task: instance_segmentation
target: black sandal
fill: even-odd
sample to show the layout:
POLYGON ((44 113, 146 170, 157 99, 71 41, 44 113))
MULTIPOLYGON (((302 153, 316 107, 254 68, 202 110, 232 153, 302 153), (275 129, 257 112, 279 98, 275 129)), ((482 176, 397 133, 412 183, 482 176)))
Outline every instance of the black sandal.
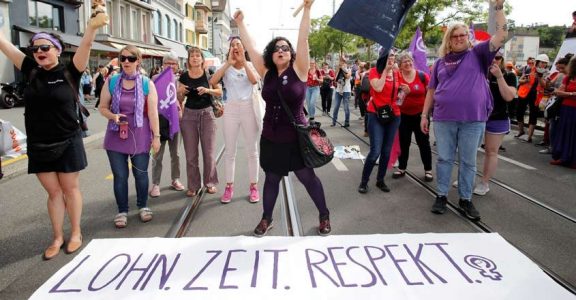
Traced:
POLYGON ((397 179, 405 176, 406 175, 406 171, 404 170, 398 170, 394 172, 393 171, 392 178, 397 179))
POLYGON ((434 178, 432 174, 432 171, 425 171, 424 181, 425 180, 427 182, 431 182, 435 179, 434 178))

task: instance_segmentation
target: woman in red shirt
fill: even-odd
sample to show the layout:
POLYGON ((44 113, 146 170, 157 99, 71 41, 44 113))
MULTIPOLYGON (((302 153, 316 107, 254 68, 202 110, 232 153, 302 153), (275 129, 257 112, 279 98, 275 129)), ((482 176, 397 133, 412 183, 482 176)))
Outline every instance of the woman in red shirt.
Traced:
POLYGON ((564 165, 572 168, 576 168, 576 57, 573 57, 568 64, 568 72, 559 88, 556 92, 556 96, 563 98, 559 114, 559 119, 557 125, 554 129, 555 130, 552 148, 553 152, 552 155, 553 159, 550 163, 554 165, 564 165))
POLYGON ((320 72, 317 68, 315 60, 311 60, 306 83, 307 88, 306 93, 306 108, 308 113, 308 117, 310 122, 314 121, 315 113, 315 106, 316 100, 320 94, 320 83, 324 80, 320 72))
POLYGON ((425 174, 424 179, 429 182, 433 180, 431 150, 429 139, 429 135, 423 133, 420 129, 420 118, 422 111, 427 90, 427 84, 429 80, 429 76, 423 72, 414 68, 414 61, 412 55, 408 52, 403 52, 398 55, 397 61, 400 63, 399 82, 408 86, 411 91, 405 97, 400 107, 401 115, 401 122, 399 128, 399 136, 401 153, 399 157, 399 163, 398 170, 393 173, 393 178, 400 178, 404 176, 409 156, 409 150, 413 133, 414 133, 424 167, 425 174))
POLYGON ((385 57, 386 63, 384 70, 379 74, 376 67, 372 68, 369 73, 371 98, 367 105, 368 130, 370 142, 370 149, 362 173, 362 178, 358 190, 359 193, 367 193, 368 189, 367 185, 372 171, 378 158, 380 158, 376 180, 376 186, 381 190, 385 192, 390 192, 389 187, 385 184, 384 179, 395 135, 398 129, 400 122, 400 110, 396 102, 397 96, 400 89, 409 94, 409 90, 407 86, 400 87, 398 70, 394 70, 395 54, 391 52, 385 57), (396 117, 391 121, 384 125, 380 123, 376 114, 376 110, 385 106, 389 105, 396 117))

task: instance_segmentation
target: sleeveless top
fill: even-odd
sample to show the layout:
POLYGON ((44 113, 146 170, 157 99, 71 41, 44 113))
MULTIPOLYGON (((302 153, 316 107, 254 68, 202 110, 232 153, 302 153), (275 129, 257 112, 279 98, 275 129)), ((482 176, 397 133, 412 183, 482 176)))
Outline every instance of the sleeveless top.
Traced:
POLYGON ((266 103, 266 109, 263 122, 263 127, 262 136, 273 142, 280 143, 288 143, 297 141, 297 134, 281 104, 277 91, 282 95, 283 99, 291 110, 297 123, 300 124, 308 124, 303 110, 306 90, 306 82, 302 82, 295 72, 292 65, 278 76, 276 70, 270 70, 265 74, 262 92, 262 96, 266 103))

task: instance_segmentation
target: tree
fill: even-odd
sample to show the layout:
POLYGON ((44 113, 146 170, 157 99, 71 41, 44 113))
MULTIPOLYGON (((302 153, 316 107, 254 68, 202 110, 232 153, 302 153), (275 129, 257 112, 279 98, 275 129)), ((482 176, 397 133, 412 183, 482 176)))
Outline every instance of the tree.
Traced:
POLYGON ((362 38, 335 29, 327 25, 331 17, 327 16, 316 19, 311 20, 311 32, 309 36, 310 55, 314 58, 324 58, 326 54, 333 52, 338 52, 341 56, 345 53, 350 53, 355 51, 358 41, 362 38))

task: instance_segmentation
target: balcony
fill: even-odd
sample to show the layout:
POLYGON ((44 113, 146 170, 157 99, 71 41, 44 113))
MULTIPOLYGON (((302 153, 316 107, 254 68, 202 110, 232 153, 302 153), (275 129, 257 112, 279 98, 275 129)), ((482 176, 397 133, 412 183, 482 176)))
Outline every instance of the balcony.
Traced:
POLYGON ((203 34, 207 34, 208 32, 208 22, 203 19, 199 19, 201 20, 196 20, 195 25, 195 31, 198 33, 203 34))
POLYGON ((82 0, 64 0, 64 2, 74 5, 79 6, 83 4, 85 2, 82 0))
POLYGON ((194 8, 198 10, 202 10, 206 12, 211 12, 211 8, 202 2, 197 2, 194 4, 194 8))

